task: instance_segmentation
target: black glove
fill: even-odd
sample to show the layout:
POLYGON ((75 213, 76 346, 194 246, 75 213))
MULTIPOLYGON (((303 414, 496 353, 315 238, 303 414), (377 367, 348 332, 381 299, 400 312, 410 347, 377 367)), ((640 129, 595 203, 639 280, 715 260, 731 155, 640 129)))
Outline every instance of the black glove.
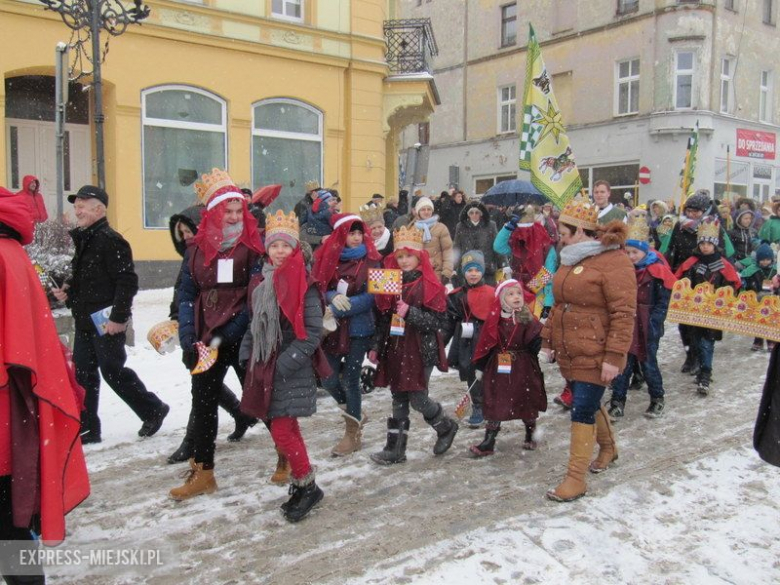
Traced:
POLYGON ((190 371, 194 369, 198 362, 198 354, 197 350, 193 344, 188 347, 182 349, 182 361, 186 368, 190 371))
POLYGON ((542 310, 540 315, 540 319, 546 319, 549 315, 551 308, 550 306, 544 306, 542 310))
POLYGON ((516 215, 513 215, 510 220, 504 226, 506 230, 513 231, 517 228, 517 226, 520 220, 520 217, 516 215))

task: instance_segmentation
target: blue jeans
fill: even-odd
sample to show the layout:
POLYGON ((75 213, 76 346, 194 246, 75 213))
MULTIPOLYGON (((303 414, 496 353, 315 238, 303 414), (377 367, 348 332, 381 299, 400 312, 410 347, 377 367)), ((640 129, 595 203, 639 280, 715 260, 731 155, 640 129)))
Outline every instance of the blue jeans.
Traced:
MULTIPOLYGON (((654 399, 663 397, 664 393, 662 375, 658 366, 657 359, 658 340, 648 340, 647 353, 647 359, 639 364, 647 384, 650 397, 654 399)), ((628 354, 628 359, 626 367, 622 373, 616 377, 612 384, 612 399, 625 402, 628 389, 635 362, 637 362, 637 358, 632 354, 628 354)))
POLYGON ((715 341, 704 336, 697 336, 696 341, 701 369, 710 372, 712 371, 714 353, 715 341))
POLYGON ((605 390, 605 386, 579 381, 572 381, 570 385, 572 390, 573 398, 571 413, 571 421, 586 424, 595 424, 595 414, 601 406, 601 400, 605 390))
POLYGON ((367 337, 350 338, 350 349, 348 355, 340 356, 325 353, 334 374, 323 381, 323 386, 340 405, 346 405, 346 413, 358 420, 361 420, 362 393, 360 385, 360 376, 364 358, 372 343, 372 338, 367 337))

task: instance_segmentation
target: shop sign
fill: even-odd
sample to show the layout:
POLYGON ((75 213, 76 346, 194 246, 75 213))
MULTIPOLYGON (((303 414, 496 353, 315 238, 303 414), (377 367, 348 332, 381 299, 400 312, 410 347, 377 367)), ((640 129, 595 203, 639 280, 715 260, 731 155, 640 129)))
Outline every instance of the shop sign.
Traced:
POLYGON ((737 156, 758 159, 771 160, 775 160, 776 142, 776 135, 770 132, 766 132, 743 129, 737 129, 737 156))

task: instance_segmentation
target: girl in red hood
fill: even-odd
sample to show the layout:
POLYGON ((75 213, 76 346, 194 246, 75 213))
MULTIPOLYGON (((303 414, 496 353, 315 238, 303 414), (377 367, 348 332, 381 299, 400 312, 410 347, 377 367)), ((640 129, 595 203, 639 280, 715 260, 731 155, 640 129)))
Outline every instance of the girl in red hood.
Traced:
POLYGON ((31 216, 35 224, 42 223, 48 220, 48 215, 43 197, 40 191, 40 182, 36 176, 30 175, 26 175, 23 179, 23 188, 17 194, 26 196, 25 201, 30 209, 31 216))

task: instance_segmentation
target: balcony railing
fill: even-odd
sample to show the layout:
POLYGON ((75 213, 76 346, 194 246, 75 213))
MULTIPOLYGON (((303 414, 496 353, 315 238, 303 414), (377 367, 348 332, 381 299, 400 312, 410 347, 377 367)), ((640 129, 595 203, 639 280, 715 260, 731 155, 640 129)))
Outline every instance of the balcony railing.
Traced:
POLYGON ((387 44, 386 59, 394 75, 404 74, 431 72, 430 58, 438 54, 438 50, 429 18, 390 20, 384 22, 384 32, 387 44))

